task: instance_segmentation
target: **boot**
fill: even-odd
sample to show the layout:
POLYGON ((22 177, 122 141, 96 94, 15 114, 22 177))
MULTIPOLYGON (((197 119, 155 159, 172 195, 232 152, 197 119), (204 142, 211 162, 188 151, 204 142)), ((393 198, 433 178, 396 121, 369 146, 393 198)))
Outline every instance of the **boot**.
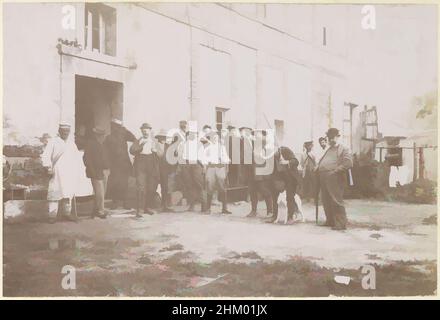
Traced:
POLYGON ((148 208, 147 207, 144 211, 145 214, 153 215, 157 213, 154 209, 148 208))
POLYGON ((57 222, 57 218, 51 217, 48 218, 48 223, 51 224, 53 224, 57 222))
POLYGON ((255 217, 257 216, 257 212, 255 210, 251 210, 250 212, 246 217, 250 218, 255 217))
POLYGON ((263 220, 267 223, 271 223, 275 222, 277 218, 277 214, 273 214, 269 212, 267 214, 268 216, 263 220))
POLYGON ((231 213, 228 209, 227 211, 227 205, 226 201, 223 201, 222 204, 222 212, 220 213, 225 214, 232 214, 232 211, 231 213))
POLYGON ((71 222, 76 222, 74 223, 78 222, 78 218, 75 216, 71 214, 70 215, 66 215, 65 214, 64 219, 71 222))

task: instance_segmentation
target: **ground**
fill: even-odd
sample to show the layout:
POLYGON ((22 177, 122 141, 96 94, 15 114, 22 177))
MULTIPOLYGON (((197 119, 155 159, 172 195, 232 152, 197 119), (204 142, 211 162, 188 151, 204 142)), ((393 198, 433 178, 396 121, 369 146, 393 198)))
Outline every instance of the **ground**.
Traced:
MULTIPOLYGON (((303 204, 306 222, 288 226, 263 223, 264 203, 259 203, 259 218, 245 218, 250 206, 244 202, 230 206, 233 215, 227 216, 214 213, 208 216, 192 212, 163 213, 136 220, 133 215, 114 212, 107 220, 83 218, 77 223, 61 222, 55 224, 35 223, 4 224, 4 296, 238 296, 273 297, 337 296, 434 295, 437 285, 437 243, 436 206, 360 200, 351 200, 346 202, 350 225, 347 231, 336 231, 315 225, 314 207, 310 204, 303 204), (362 269, 367 264, 376 269, 376 289, 368 290, 362 289, 362 269), (65 264, 75 267, 76 288, 67 291, 60 284, 65 274, 60 272, 65 264), (337 283, 335 276, 351 277, 348 284, 337 283)), ((221 209, 217 205, 213 211, 217 212, 221 209)), ((320 221, 324 219, 321 212, 320 221)))

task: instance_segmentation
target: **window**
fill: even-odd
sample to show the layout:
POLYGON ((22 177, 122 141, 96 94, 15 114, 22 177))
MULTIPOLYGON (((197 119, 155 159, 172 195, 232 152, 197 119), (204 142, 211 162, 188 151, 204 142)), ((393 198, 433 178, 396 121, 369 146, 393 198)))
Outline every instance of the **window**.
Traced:
POLYGON ((99 3, 85 3, 85 46, 86 50, 98 52, 108 55, 115 56, 116 54, 116 9, 99 3))
POLYGON ((228 110, 227 108, 217 107, 216 108, 216 129, 219 131, 224 128, 225 124, 225 115, 228 110))
POLYGON ((327 32, 326 27, 323 27, 323 46, 326 46, 327 44, 327 32))

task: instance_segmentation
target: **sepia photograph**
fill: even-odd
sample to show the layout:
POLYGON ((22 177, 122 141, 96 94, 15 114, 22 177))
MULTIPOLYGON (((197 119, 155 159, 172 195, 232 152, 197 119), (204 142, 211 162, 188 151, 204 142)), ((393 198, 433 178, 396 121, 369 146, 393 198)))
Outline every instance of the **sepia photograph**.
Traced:
MULTIPOLYGON (((2 104, 3 120, 2 293, 4 298, 45 298, 49 297, 88 298, 304 298, 438 297, 437 132, 438 114, 438 6, 434 4, 396 4, 208 2, 9 2, 2 2, 2 104)), ((240 309, 209 310, 177 304, 171 314, 204 317, 209 313, 265 315, 265 306, 240 305, 240 309)))

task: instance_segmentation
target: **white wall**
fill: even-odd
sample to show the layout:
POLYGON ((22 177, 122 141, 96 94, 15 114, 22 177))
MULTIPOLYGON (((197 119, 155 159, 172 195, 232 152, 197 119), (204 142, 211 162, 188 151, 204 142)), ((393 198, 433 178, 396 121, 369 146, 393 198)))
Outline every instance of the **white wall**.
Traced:
MULTIPOLYGON (((55 134, 59 118, 74 120, 74 75, 78 74, 121 82, 124 88, 123 97, 124 108, 123 119, 127 127, 137 133, 142 122, 150 122, 155 129, 176 127, 180 119, 199 120, 199 126, 208 123, 213 125, 215 120, 215 105, 228 107, 227 119, 237 126, 268 127, 263 112, 273 128, 275 118, 284 121, 286 143, 300 153, 303 140, 319 137, 326 128, 327 120, 322 112, 323 100, 319 98, 319 92, 330 93, 335 100, 337 83, 342 77, 344 59, 313 44, 313 28, 306 28, 296 36, 283 34, 216 4, 115 4, 110 4, 117 9, 117 60, 125 61, 125 66, 134 61, 137 66, 135 70, 72 57, 62 56, 63 74, 59 73, 60 57, 55 48, 58 37, 83 41, 81 17, 84 4, 75 4, 78 8, 78 29, 72 33, 61 29, 61 4, 5 4, 5 32, 4 107, 17 136, 32 137, 47 132, 55 134), (312 125, 318 125, 319 133, 312 131, 312 125)), ((274 7, 266 18, 261 16, 261 7, 243 6, 239 10, 245 10, 268 23, 274 15, 288 15, 295 12, 291 6, 285 14, 282 9, 287 7, 274 7)), ((313 10, 302 6, 297 13, 298 20, 291 25, 286 17, 281 27, 293 31, 301 18, 313 16, 313 10)), ((5 143, 13 143, 14 134, 5 135, 5 143)), ((338 97, 338 102, 343 100, 343 94, 338 97)))
POLYGON ((42 134, 43 129, 52 131, 56 130, 60 115, 59 76, 60 61, 56 48, 58 38, 73 34, 62 30, 61 25, 61 4, 51 4, 25 5, 21 4, 5 3, 3 7, 3 55, 3 109, 4 117, 10 119, 11 128, 4 128, 4 144, 22 144, 36 141, 34 137, 42 134))

